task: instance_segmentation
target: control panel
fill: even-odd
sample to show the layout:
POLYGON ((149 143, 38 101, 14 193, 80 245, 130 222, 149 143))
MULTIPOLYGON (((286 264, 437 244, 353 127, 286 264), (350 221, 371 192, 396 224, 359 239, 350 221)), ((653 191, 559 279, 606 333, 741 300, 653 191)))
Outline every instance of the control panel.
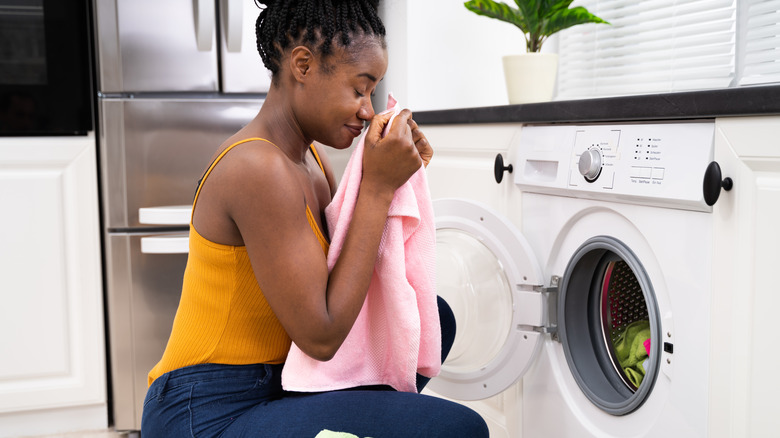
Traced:
POLYGON ((515 181, 525 191, 538 192, 616 201, 641 203, 705 211, 710 211, 703 198, 702 185, 704 173, 713 155, 714 121, 702 122, 587 125, 526 126, 522 127, 517 146, 515 181))

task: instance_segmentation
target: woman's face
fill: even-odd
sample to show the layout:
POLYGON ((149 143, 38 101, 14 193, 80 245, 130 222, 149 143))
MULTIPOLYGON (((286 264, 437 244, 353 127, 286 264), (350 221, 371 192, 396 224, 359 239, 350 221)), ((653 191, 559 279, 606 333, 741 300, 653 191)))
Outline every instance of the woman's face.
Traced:
POLYGON ((380 39, 372 36, 356 36, 348 48, 334 44, 332 54, 324 59, 318 56, 310 78, 303 85, 303 91, 297 112, 306 136, 321 143, 340 149, 349 147, 355 138, 360 135, 366 121, 370 121, 374 114, 371 99, 378 83, 383 77, 387 68, 387 52, 380 39))

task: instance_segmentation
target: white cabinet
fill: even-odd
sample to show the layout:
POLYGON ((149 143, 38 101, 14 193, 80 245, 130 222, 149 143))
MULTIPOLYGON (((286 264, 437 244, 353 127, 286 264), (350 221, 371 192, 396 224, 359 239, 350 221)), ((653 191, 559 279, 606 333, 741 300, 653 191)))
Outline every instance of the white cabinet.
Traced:
MULTIPOLYGON (((434 156, 426 170, 431 196, 435 200, 458 198, 462 200, 476 200, 503 214, 510 220, 518 219, 520 204, 520 192, 512 182, 512 175, 505 174, 503 184, 496 184, 493 171, 496 155, 500 153, 509 162, 511 152, 521 130, 521 124, 468 124, 464 125, 427 125, 421 127, 434 149, 434 156)), ((456 401, 479 413, 487 423, 491 438, 507 438, 514 436, 512 432, 521 430, 522 383, 518 382, 509 389, 499 394, 482 400, 466 401, 456 401)), ((422 393, 442 397, 430 383, 422 393)))
POLYGON ((780 360, 780 351, 776 346, 776 331, 765 329, 773 325, 780 307, 780 298, 777 274, 780 263, 780 171, 780 116, 767 117, 738 117, 716 119, 715 159, 721 165, 723 176, 733 178, 734 187, 730 192, 723 192, 713 208, 716 221, 714 240, 715 257, 713 261, 716 278, 713 282, 713 315, 709 329, 714 346, 709 357, 711 398, 709 437, 749 436, 771 436, 780 428, 780 418, 777 414, 777 396, 780 385, 772 377, 780 360))
POLYGON ((98 205, 95 137, 90 136, 54 137, 0 138, 0 426, 0 437, 22 436, 107 427, 105 344, 103 315, 100 234, 98 205))

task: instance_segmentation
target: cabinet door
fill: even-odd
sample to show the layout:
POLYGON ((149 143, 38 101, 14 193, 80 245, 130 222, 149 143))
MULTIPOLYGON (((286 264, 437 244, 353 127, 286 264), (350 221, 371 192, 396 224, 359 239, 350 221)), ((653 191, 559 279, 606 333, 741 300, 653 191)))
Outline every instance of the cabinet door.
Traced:
MULTIPOLYGON (((465 200, 478 201, 489 206, 511 220, 518 219, 520 210, 520 195, 516 185, 512 183, 513 175, 505 173, 502 184, 497 184, 494 178, 494 163, 497 154, 501 153, 508 164, 516 162, 512 145, 519 133, 519 126, 514 124, 492 124, 488 125, 430 125, 422 126, 423 131, 435 150, 434 158, 426 169, 431 196, 435 200, 443 198, 459 198, 465 200)), ((477 411, 487 422, 491 437, 506 438, 521 434, 521 423, 518 413, 522 403, 522 384, 518 382, 513 388, 485 400, 457 401, 477 411)), ((328 150, 328 154, 335 168, 338 158, 350 150, 338 151, 328 150)), ((437 259, 437 275, 439 286, 442 286, 445 264, 437 259)), ((446 251, 447 236, 437 233, 437 248, 446 251)), ((429 383, 424 392, 431 395, 442 396, 429 383)), ((443 217, 437 212, 437 221, 443 217)), ((519 220, 514 226, 520 227, 519 220)))
POLYGON ((713 208, 715 227, 713 236, 714 270, 711 324, 708 328, 714 347, 709 355, 710 377, 709 437, 758 436, 780 428, 780 418, 777 414, 777 396, 780 384, 776 379, 769 378, 780 358, 780 350, 772 347, 776 344, 777 311, 780 301, 777 273, 780 262, 780 227, 780 150, 777 139, 780 135, 780 116, 722 118, 717 120, 714 159, 721 166, 722 178, 730 177, 734 187, 729 191, 722 191, 713 208))
POLYGON ((0 295, 0 425, 0 436, 15 436, 107 427, 104 339, 95 138, 91 135, 82 137, 41 137, 0 139, 0 295))

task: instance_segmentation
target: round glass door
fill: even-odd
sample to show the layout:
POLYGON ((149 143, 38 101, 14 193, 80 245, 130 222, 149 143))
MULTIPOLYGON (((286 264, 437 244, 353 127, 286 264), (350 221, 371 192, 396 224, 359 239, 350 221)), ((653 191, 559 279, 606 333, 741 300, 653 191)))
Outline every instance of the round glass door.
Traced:
POLYGON ((457 331, 453 346, 442 367, 441 373, 429 383, 429 388, 438 394, 460 400, 474 400, 486 398, 502 392, 523 375, 533 361, 541 346, 541 333, 533 328, 540 323, 542 310, 540 293, 534 289, 543 283, 541 270, 526 240, 512 224, 485 205, 476 202, 457 199, 440 199, 433 202, 436 221, 436 260, 437 294, 447 301, 455 314, 457 331))
POLYGON ((496 356, 506 342, 510 331, 512 316, 512 302, 511 287, 500 261, 485 245, 472 235, 458 229, 447 228, 436 230, 436 251, 437 292, 452 308, 458 325, 454 344, 443 367, 445 371, 453 373, 466 372, 483 367, 496 356))

